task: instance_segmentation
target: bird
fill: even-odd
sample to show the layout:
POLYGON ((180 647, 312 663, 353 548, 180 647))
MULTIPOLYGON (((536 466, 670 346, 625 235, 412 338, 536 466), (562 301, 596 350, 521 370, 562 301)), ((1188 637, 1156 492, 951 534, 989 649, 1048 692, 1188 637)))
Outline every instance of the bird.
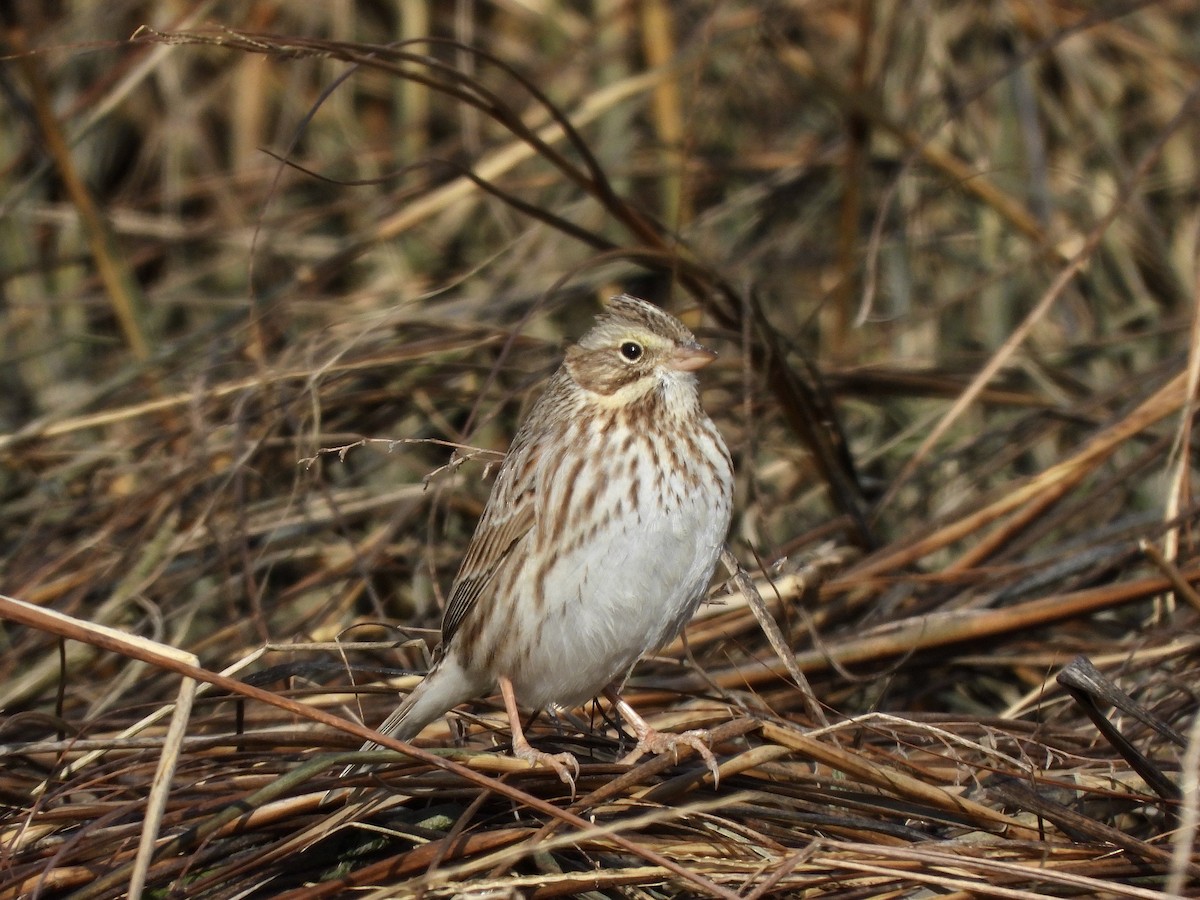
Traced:
POLYGON ((717 777, 707 731, 657 732, 619 694, 637 659, 676 638, 706 595, 731 524, 734 477, 732 458, 718 430, 701 405, 696 374, 716 358, 678 319, 648 301, 623 294, 607 299, 593 326, 573 345, 520 426, 499 469, 488 500, 455 577, 442 620, 441 639, 428 673, 377 730, 407 742, 458 704, 500 690, 510 722, 513 756, 553 769, 573 789, 579 763, 571 753, 547 753, 531 747, 521 727, 520 709, 574 708, 604 693, 631 727, 638 741, 629 758, 693 747, 717 777))

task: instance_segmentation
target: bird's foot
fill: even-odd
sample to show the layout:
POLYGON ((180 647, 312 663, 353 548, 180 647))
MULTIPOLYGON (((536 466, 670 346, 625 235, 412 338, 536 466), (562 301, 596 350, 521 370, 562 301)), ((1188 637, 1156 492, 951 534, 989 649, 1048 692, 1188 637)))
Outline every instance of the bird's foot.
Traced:
POLYGON ((628 765, 647 753, 660 755, 670 751, 678 761, 678 749, 680 745, 690 747, 702 758, 713 777, 714 788, 719 785, 719 766, 710 748, 712 736, 708 730, 702 729, 690 730, 679 734, 661 732, 654 728, 626 701, 620 695, 615 685, 610 685, 604 693, 613 702, 619 712, 633 729, 638 741, 634 750, 621 760, 628 765))
POLYGON ((552 769, 562 781, 570 786, 573 799, 575 795, 575 781, 581 771, 577 758, 569 752, 553 753, 541 751, 531 746, 522 734, 514 734, 512 749, 513 755, 534 765, 541 765, 552 769))
POLYGON ((677 734, 668 732, 660 732, 641 720, 640 723, 632 723, 638 740, 637 746, 621 761, 630 765, 646 753, 660 755, 670 752, 678 762, 678 752, 681 745, 692 748, 702 759, 713 776, 714 788, 719 782, 719 767, 715 757, 710 748, 712 736, 707 729, 696 729, 677 734))
POLYGON ((516 702, 515 691, 510 678, 502 675, 497 678, 510 722, 512 733, 512 752, 515 757, 525 760, 534 765, 542 765, 554 770, 561 780, 570 786, 573 801, 576 793, 575 782, 580 770, 578 760, 569 752, 553 754, 537 750, 530 745, 521 726, 520 713, 516 702))

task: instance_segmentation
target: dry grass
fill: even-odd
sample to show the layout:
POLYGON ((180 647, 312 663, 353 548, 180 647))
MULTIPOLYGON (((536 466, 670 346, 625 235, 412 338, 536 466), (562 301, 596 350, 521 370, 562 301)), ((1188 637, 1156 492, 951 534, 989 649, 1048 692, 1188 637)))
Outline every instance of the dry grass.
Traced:
POLYGON ((919 897, 1200 896, 1200 628, 1193 430, 1200 367, 1199 16, 1192 3, 674 3, 646 0, 586 16, 569 4, 162 4, 85 2, 7 6, 0 134, 0 642, 0 897, 463 895, 919 897), (661 727, 713 727, 720 784, 689 756, 621 764, 623 735, 599 709, 534 724, 535 742, 579 754, 579 793, 505 755, 506 725, 495 698, 473 704, 368 777, 337 778, 365 734, 428 661, 419 628, 430 626, 487 493, 490 472, 540 383, 607 294, 620 288, 686 311, 722 357, 705 375, 705 397, 736 456, 739 503, 731 540, 795 652, 791 661, 773 652, 741 590, 721 584, 682 640, 638 668, 628 696, 661 727), (813 716, 788 667, 804 672, 824 710, 813 716), (325 797, 346 783, 383 789, 325 797))

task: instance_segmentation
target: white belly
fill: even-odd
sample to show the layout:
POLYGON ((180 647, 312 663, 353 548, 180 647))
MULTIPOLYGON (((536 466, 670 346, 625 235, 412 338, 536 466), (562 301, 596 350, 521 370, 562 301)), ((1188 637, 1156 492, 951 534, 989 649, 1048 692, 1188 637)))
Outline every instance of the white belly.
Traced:
MULTIPOLYGON (((555 704, 572 707, 593 697, 614 680, 623 677, 640 656, 670 640, 681 630, 706 592, 728 529, 731 505, 730 484, 710 477, 686 487, 657 477, 662 455, 640 459, 638 475, 647 493, 635 510, 619 478, 596 505, 606 524, 580 546, 564 548, 544 575, 545 610, 530 644, 521 639, 527 664, 515 666, 511 673, 519 701, 530 709, 555 704)), ((526 572, 522 582, 533 586, 537 573, 526 572)), ((712 471, 697 465, 694 471, 712 471)))

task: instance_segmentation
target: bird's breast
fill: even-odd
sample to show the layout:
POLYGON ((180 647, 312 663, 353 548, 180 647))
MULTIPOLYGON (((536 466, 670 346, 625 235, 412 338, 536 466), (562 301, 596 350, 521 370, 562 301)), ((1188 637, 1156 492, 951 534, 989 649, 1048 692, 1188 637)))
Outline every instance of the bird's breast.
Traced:
POLYGON ((661 429, 638 430, 619 422, 606 429, 583 429, 561 457, 548 463, 539 488, 539 514, 520 587, 542 610, 534 631, 522 642, 526 665, 512 677, 521 700, 532 707, 552 703, 571 705, 587 700, 624 673, 644 653, 675 636, 690 617, 710 581, 729 523, 732 482, 727 453, 707 418, 710 431, 694 437, 661 429))

